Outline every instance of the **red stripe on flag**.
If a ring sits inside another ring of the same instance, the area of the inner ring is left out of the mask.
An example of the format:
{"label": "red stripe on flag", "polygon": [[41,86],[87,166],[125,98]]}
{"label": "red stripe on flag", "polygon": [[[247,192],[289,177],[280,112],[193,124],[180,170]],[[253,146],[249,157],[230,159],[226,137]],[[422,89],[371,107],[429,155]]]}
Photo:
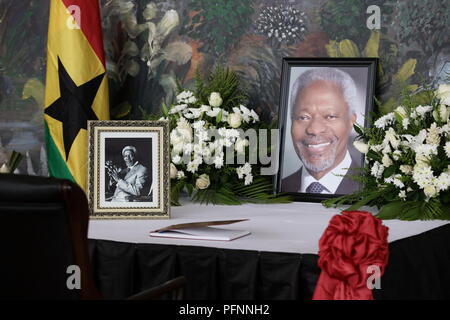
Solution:
{"label": "red stripe on flag", "polygon": [[[98,0],[61,0],[67,8],[74,5],[80,7],[80,27],[83,32],[88,40],[91,46],[104,66],[105,66],[104,52],[102,39],[102,34],[100,14]],[[72,9],[71,13],[72,15],[74,11]]]}

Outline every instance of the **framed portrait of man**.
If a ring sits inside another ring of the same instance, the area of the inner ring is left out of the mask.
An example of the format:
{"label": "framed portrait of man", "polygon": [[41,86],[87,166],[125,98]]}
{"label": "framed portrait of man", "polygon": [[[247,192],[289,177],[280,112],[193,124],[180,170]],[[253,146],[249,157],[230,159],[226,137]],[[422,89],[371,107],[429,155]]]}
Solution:
{"label": "framed portrait of man", "polygon": [[279,169],[275,177],[275,191],[291,194],[296,201],[319,201],[332,197],[353,193],[359,190],[360,186],[355,176],[361,175],[361,169],[364,165],[364,156],[354,148],[353,141],[357,134],[354,129],[355,124],[363,127],[367,126],[367,118],[373,109],[375,81],[377,66],[377,58],[283,58],[282,72],[279,121],[280,139]]}
{"label": "framed portrait of man", "polygon": [[133,218],[137,219],[158,218],[170,218],[169,187],[169,130],[167,121],[88,121],[89,150],[88,187],[88,196],[91,213],[91,218],[103,219],[112,218]]}

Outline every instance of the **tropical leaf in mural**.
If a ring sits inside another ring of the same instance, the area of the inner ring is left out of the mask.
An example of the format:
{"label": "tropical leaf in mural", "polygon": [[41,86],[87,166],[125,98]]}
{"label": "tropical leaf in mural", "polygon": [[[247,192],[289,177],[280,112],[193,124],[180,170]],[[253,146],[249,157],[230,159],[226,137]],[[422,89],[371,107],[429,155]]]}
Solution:
{"label": "tropical leaf in mural", "polygon": [[241,40],[234,50],[230,54],[228,58],[228,66],[240,76],[242,83],[246,84],[249,95],[249,99],[254,106],[265,121],[269,121],[278,117],[278,108],[280,75],[282,56],[290,56],[290,49],[279,50],[275,50],[265,44],[265,40],[262,36],[256,35],[246,35]]}
{"label": "tropical leaf in mural", "polygon": [[376,5],[380,7],[381,11],[381,31],[386,32],[385,28],[391,24],[393,8],[396,6],[386,2],[391,2],[393,1],[379,0],[334,0],[332,1],[322,1],[317,15],[318,21],[322,29],[332,39],[338,42],[345,39],[349,39],[359,44],[365,43],[370,35],[370,31],[366,26],[366,21],[369,16],[366,9],[371,5]]}
{"label": "tropical leaf in mural", "polygon": [[[410,78],[414,75],[416,66],[417,60],[411,58],[402,64],[396,73],[391,77],[383,72],[383,60],[380,61],[378,73],[378,79],[379,87],[385,89],[378,101],[379,105],[379,111],[382,113],[387,113],[395,109],[405,89],[414,90],[418,88],[418,86],[414,84],[409,84]],[[370,36],[361,55],[357,46],[352,40],[346,39],[339,41],[331,40],[326,46],[327,52],[330,57],[379,57],[379,53],[381,33],[378,31],[372,31]]]}
{"label": "tropical leaf in mural", "polygon": [[132,107],[130,103],[127,101],[125,101],[111,108],[111,118],[116,119],[123,119],[128,116],[131,112]]}
{"label": "tropical leaf in mural", "polygon": [[[123,117],[127,111],[127,117],[138,117],[142,116],[138,106],[151,113],[159,112],[162,102],[171,103],[176,91],[175,81],[178,67],[183,68],[191,61],[193,50],[189,44],[176,37],[176,31],[179,27],[180,21],[178,12],[173,9],[163,9],[157,4],[152,1],[143,0],[134,2],[128,1],[111,0],[103,5],[108,9],[103,11],[103,19],[108,21],[107,26],[108,39],[112,39],[106,49],[109,66],[108,71],[113,74],[112,79],[118,83],[114,87],[121,91],[117,96],[119,100],[117,110],[113,107],[113,117]],[[130,104],[132,109],[123,109]],[[121,34],[120,29],[126,31]]]}
{"label": "tropical leaf in mural", "polygon": [[371,34],[363,52],[363,56],[368,57],[379,57],[379,53],[380,35],[381,35],[379,31],[372,31]]}
{"label": "tropical leaf in mural", "polygon": [[45,88],[43,83],[38,79],[34,77],[29,79],[28,79],[23,88],[22,95],[22,99],[26,99],[33,98],[39,108],[40,109],[44,107],[44,100]]}
{"label": "tropical leaf in mural", "polygon": [[346,39],[344,40],[342,40],[339,44],[339,50],[344,57],[360,57],[359,49],[353,41]]}
{"label": "tropical leaf in mural", "polygon": [[417,63],[417,59],[408,59],[401,67],[399,70],[393,77],[396,81],[405,82],[414,74],[415,68]]}

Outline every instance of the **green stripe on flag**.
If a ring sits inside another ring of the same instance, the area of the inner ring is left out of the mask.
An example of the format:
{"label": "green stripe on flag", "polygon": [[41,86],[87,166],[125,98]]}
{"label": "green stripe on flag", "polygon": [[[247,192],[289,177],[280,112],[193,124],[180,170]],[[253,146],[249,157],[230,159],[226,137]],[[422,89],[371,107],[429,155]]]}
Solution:
{"label": "green stripe on flag", "polygon": [[51,176],[58,178],[67,179],[76,182],[67,166],[66,162],[64,160],[55,144],[51,135],[50,134],[47,123],[45,121],[45,134],[46,144],[48,163],[48,169]]}

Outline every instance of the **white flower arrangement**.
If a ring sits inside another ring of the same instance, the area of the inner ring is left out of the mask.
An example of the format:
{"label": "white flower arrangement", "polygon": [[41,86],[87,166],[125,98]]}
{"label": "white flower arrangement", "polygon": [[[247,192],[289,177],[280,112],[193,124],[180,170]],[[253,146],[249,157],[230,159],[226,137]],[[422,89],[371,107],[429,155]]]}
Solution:
{"label": "white flower arrangement", "polygon": [[378,118],[370,128],[355,128],[359,134],[358,140],[354,142],[354,147],[365,155],[365,165],[363,177],[364,188],[357,193],[325,202],[325,206],[347,203],[353,204],[352,210],[365,205],[377,206],[380,210],[377,217],[384,218],[396,218],[409,220],[422,219],[450,219],[450,124],[449,120],[450,108],[450,91],[448,85],[442,85],[434,92],[427,90],[426,95],[430,97],[428,105],[415,104],[411,98],[406,99],[406,103],[398,107],[393,111]]}
{"label": "white flower arrangement", "polygon": [[[235,73],[219,68],[209,78],[209,83],[205,83],[198,75],[196,79],[196,87],[194,91],[180,88],[174,104],[169,107],[163,106],[163,116],[160,120],[168,120],[170,125],[170,148],[171,162],[170,167],[171,189],[171,200],[173,205],[179,205],[179,195],[182,190],[187,191],[192,200],[204,203],[238,204],[244,201],[277,202],[288,202],[288,197],[278,197],[273,195],[270,177],[265,177],[258,175],[258,165],[249,162],[250,141],[244,136],[244,132],[249,129],[258,129],[264,126],[260,121],[258,114],[253,110],[245,106],[246,96],[239,88],[239,82]],[[229,153],[232,152],[231,157],[233,161],[229,161]]]}

